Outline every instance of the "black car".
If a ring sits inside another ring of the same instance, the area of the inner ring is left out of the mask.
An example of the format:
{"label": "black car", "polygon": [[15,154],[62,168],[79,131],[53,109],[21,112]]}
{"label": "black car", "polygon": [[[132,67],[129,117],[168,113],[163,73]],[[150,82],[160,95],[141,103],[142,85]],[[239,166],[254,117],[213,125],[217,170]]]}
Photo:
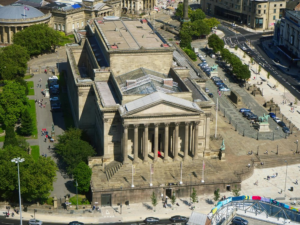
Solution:
{"label": "black car", "polygon": [[174,223],[181,222],[187,222],[188,220],[188,218],[183,216],[176,215],[176,216],[171,217],[170,220],[171,221]]}
{"label": "black car", "polygon": [[208,96],[211,98],[213,98],[213,93],[209,93]]}
{"label": "black car", "polygon": [[84,225],[84,223],[76,221],[73,221],[68,224],[70,225]]}
{"label": "black car", "polygon": [[289,128],[285,126],[285,127],[282,128],[284,133],[289,134],[291,133]]}
{"label": "black car", "polygon": [[283,122],[281,121],[277,123],[278,125],[282,127],[286,127],[286,124]]}
{"label": "black car", "polygon": [[246,117],[248,118],[246,119],[251,120],[258,121],[258,116],[252,113]]}
{"label": "black car", "polygon": [[232,224],[237,225],[248,225],[248,221],[240,217],[234,217],[232,221]]}
{"label": "black car", "polygon": [[250,111],[246,111],[242,113],[244,117],[247,117],[253,113]]}
{"label": "black car", "polygon": [[147,224],[154,224],[159,222],[159,218],[152,217],[148,217],[143,221]]}

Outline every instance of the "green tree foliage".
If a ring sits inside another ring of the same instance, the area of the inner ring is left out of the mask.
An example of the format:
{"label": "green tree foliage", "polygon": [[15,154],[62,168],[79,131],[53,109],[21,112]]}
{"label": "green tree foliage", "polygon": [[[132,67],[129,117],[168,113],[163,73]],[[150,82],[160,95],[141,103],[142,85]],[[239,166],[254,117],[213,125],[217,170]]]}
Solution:
{"label": "green tree foliage", "polygon": [[157,198],[154,192],[153,192],[151,196],[151,202],[153,206],[154,210],[155,210],[156,205],[158,204],[157,199]]}
{"label": "green tree foliage", "polygon": [[218,201],[220,197],[219,189],[216,189],[214,192],[214,201]]}
{"label": "green tree foliage", "polygon": [[45,200],[49,197],[50,193],[53,189],[53,183],[55,179],[56,173],[57,168],[54,161],[49,157],[40,157],[36,163],[30,155],[19,147],[7,146],[4,150],[0,150],[0,181],[0,197],[6,200],[13,200],[17,201],[18,179],[17,169],[17,165],[11,162],[11,159],[18,157],[24,158],[26,160],[20,164],[20,176],[21,190],[22,198],[26,201],[36,201]]}
{"label": "green tree foliage", "polygon": [[203,20],[206,16],[204,12],[200,9],[196,9],[196,10],[189,12],[189,17],[192,22],[193,22],[197,20]]}
{"label": "green tree foliage", "polygon": [[0,73],[1,79],[6,80],[12,80],[16,78],[18,76],[23,76],[26,72],[27,66],[27,62],[28,62],[30,58],[26,48],[16,44],[13,44],[8,46],[1,49],[0,52]]}
{"label": "green tree foliage", "polygon": [[194,51],[187,48],[186,48],[184,49],[183,49],[186,54],[194,61],[198,60],[197,59],[197,56]]}
{"label": "green tree foliage", "polygon": [[68,130],[62,135],[58,135],[58,142],[55,146],[55,150],[57,154],[61,156],[61,157],[66,164],[67,166],[67,173],[72,174],[76,166],[81,162],[87,162],[87,157],[95,155],[95,152],[92,146],[87,142],[83,140],[82,139],[82,131],[78,129],[72,128]]}
{"label": "green tree foliage", "polygon": [[251,77],[251,73],[248,66],[243,64],[241,65],[237,65],[233,66],[233,73],[240,79],[249,79]]}
{"label": "green tree foliage", "polygon": [[179,34],[181,42],[180,40],[180,47],[182,48],[186,48],[191,49],[191,44],[192,38],[190,34],[189,33],[184,31],[185,30],[181,30]]}
{"label": "green tree foliage", "polygon": [[5,124],[7,126],[13,126],[20,117],[21,113],[26,109],[27,105],[27,100],[25,92],[25,87],[14,81],[5,81],[5,85],[1,94],[0,95],[0,116],[2,120]]}
{"label": "green tree foliage", "polygon": [[209,34],[211,29],[210,28],[203,20],[197,20],[193,22],[192,23],[191,27],[192,31],[192,34],[197,37],[201,36],[202,35],[207,35]]}
{"label": "green tree foliage", "polygon": [[91,177],[92,175],[92,171],[86,163],[82,162],[80,162],[75,168],[73,172],[73,176],[76,181],[77,181],[78,187],[78,191],[82,193],[85,193],[89,191]]}
{"label": "green tree foliage", "polygon": [[40,54],[44,52],[49,52],[50,50],[55,48],[55,46],[59,44],[61,39],[61,36],[59,32],[53,29],[46,24],[38,24],[36,25],[30,26],[23,30],[15,34],[14,35],[13,39],[14,43],[19,45],[25,47],[30,55],[36,55]]}
{"label": "green tree foliage", "polygon": [[176,197],[174,192],[171,198],[172,207],[173,209],[173,207],[176,202]]}
{"label": "green tree foliage", "polygon": [[210,29],[219,25],[220,23],[218,19],[217,21],[217,19],[213,17],[214,18],[206,18],[203,20],[207,25]]}
{"label": "green tree foliage", "polygon": [[17,77],[13,80],[15,81],[21,85],[25,88],[25,95],[27,96],[29,92],[29,89],[27,83],[23,78],[18,76],[19,77]]}
{"label": "green tree foliage", "polygon": [[21,126],[20,130],[21,134],[27,136],[31,135],[32,132],[34,128],[33,125],[33,119],[30,114],[28,110],[29,109],[24,109],[26,110],[22,113],[21,120]]}
{"label": "green tree foliage", "polygon": [[232,53],[227,49],[223,48],[221,51],[221,55],[223,60],[228,63],[229,61],[230,63],[230,57],[231,59]]}
{"label": "green tree foliage", "polygon": [[[184,4],[180,3],[181,4],[178,4],[175,14],[177,16],[181,18],[183,18],[183,12]],[[191,14],[193,12],[191,8],[190,7],[189,5],[188,9],[188,13],[189,19]]]}
{"label": "green tree foliage", "polygon": [[240,189],[237,188],[237,185],[235,185],[235,187],[232,191],[232,192],[235,197],[240,196]]}
{"label": "green tree foliage", "polygon": [[18,144],[16,136],[14,130],[14,126],[13,126],[9,125],[11,126],[6,126],[6,130],[4,144],[3,146],[4,148],[10,145],[13,146],[17,146]]}
{"label": "green tree foliage", "polygon": [[223,40],[219,38],[216,34],[212,34],[208,39],[208,43],[209,47],[213,49],[215,53],[216,52],[222,51],[223,47],[224,49],[224,44]]}
{"label": "green tree foliage", "polygon": [[193,187],[193,190],[190,197],[191,197],[191,199],[192,203],[196,203],[197,201],[197,193],[195,189]]}

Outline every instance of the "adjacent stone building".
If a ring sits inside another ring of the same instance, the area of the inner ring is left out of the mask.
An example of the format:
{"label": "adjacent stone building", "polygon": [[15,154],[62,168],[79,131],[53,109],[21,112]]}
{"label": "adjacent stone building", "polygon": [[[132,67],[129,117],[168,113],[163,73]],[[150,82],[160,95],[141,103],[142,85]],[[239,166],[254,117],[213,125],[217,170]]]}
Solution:
{"label": "adjacent stone building", "polygon": [[[101,198],[102,204],[106,205],[105,201],[116,204],[118,197],[107,200],[103,191],[110,185],[114,187],[120,185],[125,180],[107,172],[110,168],[113,171],[124,170],[124,177],[131,176],[127,171],[133,164],[137,170],[142,171],[152,163],[163,166],[169,166],[184,162],[188,165],[199,164],[198,161],[209,155],[210,126],[212,102],[203,91],[195,80],[191,79],[189,69],[181,64],[182,59],[175,60],[174,56],[175,52],[178,58],[179,52],[158,33],[153,28],[147,20],[121,20],[116,17],[109,16],[101,20],[97,19],[87,26],[87,35],[76,35],[79,45],[67,45],[67,54],[69,68],[67,72],[68,94],[70,98],[75,125],[88,133],[96,149],[99,156],[91,158],[89,164],[93,168],[92,187],[93,198]],[[136,181],[136,185],[143,180],[140,176]],[[166,177],[163,182],[168,182],[172,177]],[[157,180],[153,178],[152,185],[157,185]],[[111,178],[116,179],[116,183],[112,182]],[[135,200],[141,202],[141,198]],[[134,191],[130,195],[134,196]]]}
{"label": "adjacent stone building", "polygon": [[247,26],[257,30],[274,30],[275,24],[277,20],[283,16],[286,5],[286,1],[278,0],[252,0],[254,1],[242,0],[231,1],[225,0],[219,0],[215,1],[211,0],[205,0],[201,2],[203,11],[210,15],[216,15],[224,17],[234,21],[238,24]]}

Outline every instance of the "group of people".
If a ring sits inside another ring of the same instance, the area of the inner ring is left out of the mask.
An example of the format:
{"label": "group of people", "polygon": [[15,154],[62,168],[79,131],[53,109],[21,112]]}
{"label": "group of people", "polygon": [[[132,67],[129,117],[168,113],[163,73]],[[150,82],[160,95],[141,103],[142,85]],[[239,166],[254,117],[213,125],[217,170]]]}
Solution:
{"label": "group of people", "polygon": [[267,180],[270,180],[270,178],[276,178],[278,175],[278,173],[276,173],[272,176],[267,176]]}
{"label": "group of people", "polygon": [[40,108],[45,108],[45,107],[47,103],[47,101],[46,103],[45,101],[43,105],[43,99],[39,100],[40,99],[36,99],[35,102],[36,104],[37,102]]}

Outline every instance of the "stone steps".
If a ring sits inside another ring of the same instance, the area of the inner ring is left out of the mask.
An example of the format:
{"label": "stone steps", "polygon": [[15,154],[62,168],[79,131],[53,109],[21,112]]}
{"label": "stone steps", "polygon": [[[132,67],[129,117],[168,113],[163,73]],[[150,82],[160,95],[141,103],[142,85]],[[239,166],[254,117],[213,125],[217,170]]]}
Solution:
{"label": "stone steps", "polygon": [[105,176],[106,174],[107,181],[109,181],[121,168],[123,164],[119,162],[115,161],[112,162],[107,165],[106,166],[104,170]]}

